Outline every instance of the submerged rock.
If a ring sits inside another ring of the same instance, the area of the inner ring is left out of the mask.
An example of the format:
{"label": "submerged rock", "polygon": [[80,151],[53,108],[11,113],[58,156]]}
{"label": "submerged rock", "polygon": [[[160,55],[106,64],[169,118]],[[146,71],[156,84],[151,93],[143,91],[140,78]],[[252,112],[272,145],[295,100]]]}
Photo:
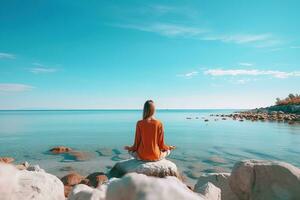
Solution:
{"label": "submerged rock", "polygon": [[118,179],[112,182],[108,186],[106,199],[109,200],[152,200],[156,199],[158,200],[162,199],[183,200],[205,200],[205,196],[199,195],[193,192],[188,188],[179,180],[175,177],[158,178],[154,177],[149,177],[145,175],[141,174],[132,173],[125,176],[121,179]]}
{"label": "submerged rock", "polygon": [[121,161],[115,164],[113,168],[110,170],[109,175],[111,177],[117,177],[117,178],[121,177],[127,173],[135,172],[140,174],[144,174],[149,176],[162,177],[171,176],[180,177],[178,171],[177,166],[172,162],[168,160],[164,159],[163,159],[159,161],[151,162],[147,162],[141,161],[134,159],[129,159],[127,160]]}
{"label": "submerged rock", "polygon": [[55,154],[59,154],[68,152],[72,151],[72,149],[68,147],[62,146],[57,146],[55,147],[51,149],[50,148],[50,152],[54,153]]}
{"label": "submerged rock", "polygon": [[110,156],[122,154],[120,153],[122,152],[117,149],[107,148],[100,148],[95,151],[101,156],[109,157]]}
{"label": "submerged rock", "polygon": [[51,149],[50,150],[51,153],[56,154],[61,154],[64,158],[63,162],[64,161],[84,161],[88,160],[92,157],[91,153],[87,152],[80,151],[71,149],[71,148],[63,146],[58,146]]}
{"label": "submerged rock", "polygon": [[18,170],[14,167],[10,165],[0,164],[0,186],[1,200],[19,200],[23,199],[40,200],[65,200],[64,193],[63,183],[56,177],[50,174],[43,172],[39,172],[24,170]]}
{"label": "submerged rock", "polygon": [[288,163],[271,161],[247,160],[236,163],[233,169],[229,180],[230,185],[233,192],[237,195],[239,199],[244,200],[257,200],[270,199],[274,200],[287,199],[300,199],[300,169],[289,164]]}
{"label": "submerged rock", "polygon": [[228,162],[226,160],[220,157],[216,156],[213,156],[209,158],[208,159],[203,161],[203,162],[215,164],[225,164]]}
{"label": "submerged rock", "polygon": [[89,160],[91,158],[91,154],[87,152],[77,151],[71,151],[65,156],[65,160],[83,161]]}

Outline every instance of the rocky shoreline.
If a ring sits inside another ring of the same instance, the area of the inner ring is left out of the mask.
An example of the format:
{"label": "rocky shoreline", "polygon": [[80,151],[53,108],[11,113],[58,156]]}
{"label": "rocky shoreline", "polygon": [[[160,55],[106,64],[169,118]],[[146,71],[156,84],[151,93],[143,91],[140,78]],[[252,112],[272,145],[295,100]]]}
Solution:
{"label": "rocky shoreline", "polygon": [[264,112],[244,111],[240,112],[239,112],[231,114],[212,114],[209,116],[214,117],[220,117],[223,119],[221,120],[226,120],[226,118],[230,118],[234,120],[242,121],[247,120],[254,121],[258,121],[265,122],[263,121],[278,122],[282,122],[290,124],[300,123],[300,115],[294,114],[287,114],[280,111]]}
{"label": "rocky shoreline", "polygon": [[[194,186],[187,186],[180,172],[175,163],[166,159],[155,162],[144,162],[133,159],[128,159],[117,162],[108,173],[100,172],[96,172],[92,173],[87,176],[83,176],[75,172],[71,172],[65,176],[59,178],[46,172],[37,165],[31,165],[26,162],[21,164],[13,165],[14,158],[0,158],[0,188],[1,200],[17,200],[21,199],[44,200],[126,200],[140,199],[142,200],[163,199],[213,200],[221,200],[280,199],[300,199],[300,169],[287,163],[274,161],[248,160],[237,162],[230,173],[205,173],[198,175],[197,182]],[[57,147],[50,150],[53,154],[68,154],[73,152],[72,148],[61,147]]]}

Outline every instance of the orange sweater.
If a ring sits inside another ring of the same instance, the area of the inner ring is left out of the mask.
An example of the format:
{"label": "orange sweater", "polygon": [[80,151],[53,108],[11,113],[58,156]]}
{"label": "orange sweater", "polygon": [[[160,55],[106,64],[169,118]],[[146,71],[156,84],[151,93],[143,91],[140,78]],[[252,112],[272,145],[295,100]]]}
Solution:
{"label": "orange sweater", "polygon": [[140,159],[145,160],[151,161],[158,160],[160,157],[161,151],[165,151],[170,149],[170,147],[164,144],[164,133],[163,126],[161,122],[157,120],[152,119],[150,120],[142,120],[138,121],[136,127],[135,140],[134,145],[128,150],[132,151],[136,151]]}

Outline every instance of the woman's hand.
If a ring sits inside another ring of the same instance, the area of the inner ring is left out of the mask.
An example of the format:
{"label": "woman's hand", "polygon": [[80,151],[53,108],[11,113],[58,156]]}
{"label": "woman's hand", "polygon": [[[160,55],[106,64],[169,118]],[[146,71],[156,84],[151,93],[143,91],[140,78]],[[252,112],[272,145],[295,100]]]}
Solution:
{"label": "woman's hand", "polygon": [[124,146],[124,149],[128,151],[130,151],[130,146]]}
{"label": "woman's hand", "polygon": [[169,149],[172,150],[176,149],[176,146],[169,146]]}

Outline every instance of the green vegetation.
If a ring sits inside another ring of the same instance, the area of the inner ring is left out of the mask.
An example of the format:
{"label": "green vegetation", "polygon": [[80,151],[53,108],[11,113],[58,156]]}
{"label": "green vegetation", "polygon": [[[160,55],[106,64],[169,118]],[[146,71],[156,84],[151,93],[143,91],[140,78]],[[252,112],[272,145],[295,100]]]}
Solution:
{"label": "green vegetation", "polygon": [[300,95],[298,94],[289,94],[287,98],[280,100],[282,99],[278,98],[276,100],[276,105],[300,105]]}

